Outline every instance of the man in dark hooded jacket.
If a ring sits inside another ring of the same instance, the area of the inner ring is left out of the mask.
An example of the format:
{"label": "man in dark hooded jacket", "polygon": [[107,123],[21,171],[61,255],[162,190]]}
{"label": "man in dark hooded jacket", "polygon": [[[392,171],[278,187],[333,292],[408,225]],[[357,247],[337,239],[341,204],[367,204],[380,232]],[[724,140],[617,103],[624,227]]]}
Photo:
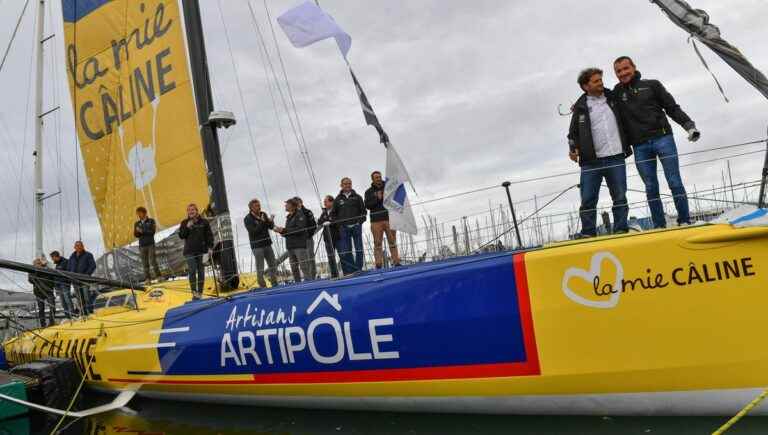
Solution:
{"label": "man in dark hooded jacket", "polygon": [[700,138],[700,133],[691,119],[680,107],[672,96],[659,81],[642,79],[632,59],[623,55],[614,62],[615,73],[620,82],[614,89],[619,112],[626,130],[629,143],[633,146],[636,166],[644,183],[648,202],[654,227],[659,228],[666,227],[666,220],[659,190],[659,183],[657,175],[657,158],[661,162],[667,182],[672,193],[678,216],[678,224],[690,224],[690,216],[687,194],[680,175],[678,152],[671,127],[667,117],[670,117],[687,131],[689,141],[694,142]]}

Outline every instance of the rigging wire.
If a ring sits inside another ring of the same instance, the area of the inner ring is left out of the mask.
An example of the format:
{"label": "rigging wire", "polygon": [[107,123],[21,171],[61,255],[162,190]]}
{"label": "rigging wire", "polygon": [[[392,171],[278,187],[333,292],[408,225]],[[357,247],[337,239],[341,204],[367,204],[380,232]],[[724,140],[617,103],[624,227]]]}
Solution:
{"label": "rigging wire", "polygon": [[29,2],[29,0],[26,0],[23,7],[21,12],[18,18],[11,36],[7,46],[5,50],[1,61],[0,62],[0,73],[1,73],[7,59],[7,57],[10,51],[16,36],[19,29]]}
{"label": "rigging wire", "polygon": [[300,119],[285,65],[277,39],[274,27],[266,0],[262,0],[271,32],[272,37],[281,69],[286,85],[287,92],[289,97],[296,121],[303,148],[302,150],[305,163],[307,167],[317,198],[319,204],[322,208],[322,201],[317,180],[316,174],[314,170]]}
{"label": "rigging wire", "polygon": [[[259,45],[258,43],[259,50],[258,50],[265,76],[266,84],[271,101],[273,110],[281,141],[281,144],[286,157],[286,162],[289,169],[289,173],[294,189],[294,193],[298,196],[299,192],[294,174],[294,171],[289,152],[288,153],[287,143],[281,121],[276,98],[273,90],[267,65],[267,58],[271,62],[259,27],[258,33]],[[254,24],[258,27],[258,23],[249,2],[247,2]],[[279,83],[273,69],[273,78],[276,86],[279,87]]]}
{"label": "rigging wire", "polygon": [[[24,114],[24,127],[22,140],[19,141],[20,145],[20,166],[18,185],[17,206],[16,229],[14,244],[14,255],[18,257],[18,246],[19,232],[21,213],[21,208],[18,203],[23,201],[22,193],[24,184],[23,180],[25,165],[25,151],[28,146],[28,132],[30,116],[30,110],[32,90],[32,79],[34,75],[31,73],[34,61],[34,50],[31,50],[27,87],[27,97]],[[36,31],[37,25],[35,20],[32,33],[36,36]],[[33,35],[33,42],[36,39]]]}
{"label": "rigging wire", "polygon": [[249,140],[257,167],[259,178],[261,182],[263,192],[269,208],[270,203],[265,181],[259,156],[256,148],[255,141],[242,88],[239,76],[237,64],[234,57],[228,27],[226,23],[221,5],[221,0],[217,0],[218,11],[224,28],[224,32],[230,58],[234,71],[235,81],[245,120],[249,137]]}
{"label": "rigging wire", "polygon": [[295,123],[281,85],[273,62],[269,53],[263,33],[259,24],[252,6],[250,2],[246,0],[250,14],[252,23],[257,34],[260,45],[262,48],[277,89],[279,96],[287,117],[300,154],[311,183],[315,186],[316,194],[319,194],[319,190],[316,186],[316,180],[311,169],[308,165],[303,152],[301,139],[296,125],[298,121]]}

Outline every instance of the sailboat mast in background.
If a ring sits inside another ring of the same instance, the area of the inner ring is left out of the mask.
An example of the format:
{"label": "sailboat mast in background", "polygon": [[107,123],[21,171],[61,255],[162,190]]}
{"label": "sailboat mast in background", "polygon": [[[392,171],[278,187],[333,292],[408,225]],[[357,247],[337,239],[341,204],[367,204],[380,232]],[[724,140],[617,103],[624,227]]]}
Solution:
{"label": "sailboat mast in background", "polygon": [[201,134],[204,158],[206,163],[208,182],[210,189],[210,208],[218,222],[219,244],[214,250],[221,268],[221,282],[232,290],[238,287],[239,280],[235,250],[220,148],[217,132],[218,123],[210,122],[209,117],[214,109],[203,31],[198,0],[184,0],[182,4],[185,23],[190,63],[199,122],[201,126]]}
{"label": "sailboat mast in background", "polygon": [[34,170],[34,225],[35,229],[34,248],[34,255],[37,257],[44,257],[43,242],[43,223],[44,219],[43,212],[44,191],[43,190],[43,145],[42,141],[43,115],[42,111],[43,95],[43,47],[45,0],[39,0],[37,14],[35,64],[36,62],[35,79],[35,121]]}

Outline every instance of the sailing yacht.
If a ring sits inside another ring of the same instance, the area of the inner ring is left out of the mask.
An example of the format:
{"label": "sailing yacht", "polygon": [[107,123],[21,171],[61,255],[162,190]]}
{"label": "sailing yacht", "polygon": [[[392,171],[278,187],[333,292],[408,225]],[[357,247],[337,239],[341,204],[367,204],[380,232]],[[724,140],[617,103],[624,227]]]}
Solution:
{"label": "sailing yacht", "polygon": [[[207,297],[193,302],[186,282],[170,281],[144,287],[130,286],[100,295],[93,316],[22,334],[3,343],[4,358],[13,366],[49,357],[75,359],[90,388],[107,392],[169,399],[254,405],[437,412],[599,414],[724,414],[736,412],[768,383],[768,351],[757,345],[768,297],[768,228],[748,225],[750,214],[736,221],[570,241],[509,252],[493,252],[358,274],[341,280],[324,280],[256,290],[237,274],[215,123],[208,122],[213,109],[197,1],[158,0],[138,2],[97,0],[85,2],[63,0],[69,82],[82,152],[106,247],[117,249],[127,244],[133,208],[146,203],[162,227],[171,227],[188,201],[205,205],[216,226],[218,277],[206,281]],[[114,256],[103,264],[103,277],[88,282],[117,286],[122,257]]]}

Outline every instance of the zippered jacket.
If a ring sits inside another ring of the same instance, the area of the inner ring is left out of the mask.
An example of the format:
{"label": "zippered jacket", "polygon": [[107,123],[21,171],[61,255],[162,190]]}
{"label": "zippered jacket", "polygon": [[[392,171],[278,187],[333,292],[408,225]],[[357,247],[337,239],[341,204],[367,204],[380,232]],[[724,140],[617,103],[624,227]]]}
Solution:
{"label": "zippered jacket", "polygon": [[138,220],[134,225],[134,235],[139,241],[139,246],[141,247],[155,245],[154,235],[156,231],[156,223],[154,219],[148,217],[144,221]]}
{"label": "zippered jacket", "polygon": [[[597,159],[592,134],[591,122],[586,92],[575,103],[572,110],[572,116],[568,136],[567,134],[570,151],[579,150],[579,164],[582,166],[594,161]],[[608,104],[616,118],[620,138],[625,157],[629,157],[632,153],[631,147],[628,141],[623,127],[623,123],[620,117],[615,99],[615,94],[606,89],[605,94]]]}
{"label": "zippered jacket", "polygon": [[250,211],[244,218],[244,225],[248,232],[251,249],[267,247],[272,245],[272,241],[268,231],[274,228],[274,222],[268,217],[266,213],[262,211],[257,219]]}
{"label": "zippered jacket", "polygon": [[368,210],[370,210],[370,221],[373,222],[388,221],[389,219],[388,210],[384,207],[383,200],[378,197],[377,192],[384,192],[384,184],[377,186],[372,183],[370,188],[365,191],[365,205]]}
{"label": "zippered jacket", "polygon": [[336,223],[340,226],[344,225],[349,226],[357,224],[361,224],[366,221],[366,216],[367,212],[365,206],[363,198],[353,190],[348,199],[341,191],[337,196],[334,201],[331,214],[334,218]]}
{"label": "zippered jacket", "polygon": [[214,243],[213,238],[213,234],[209,222],[201,216],[195,222],[188,218],[183,220],[179,229],[179,237],[184,240],[183,256],[196,256],[206,254],[208,250],[213,248]]}
{"label": "zippered jacket", "polygon": [[300,210],[298,209],[287,216],[283,235],[285,238],[286,249],[307,249],[307,222],[306,215]]}
{"label": "zippered jacket", "polygon": [[630,144],[635,145],[670,134],[672,130],[667,115],[687,131],[695,127],[695,123],[690,118],[680,107],[672,96],[658,80],[644,80],[638,70],[632,81],[626,85],[619,83],[614,88],[615,97]]}

